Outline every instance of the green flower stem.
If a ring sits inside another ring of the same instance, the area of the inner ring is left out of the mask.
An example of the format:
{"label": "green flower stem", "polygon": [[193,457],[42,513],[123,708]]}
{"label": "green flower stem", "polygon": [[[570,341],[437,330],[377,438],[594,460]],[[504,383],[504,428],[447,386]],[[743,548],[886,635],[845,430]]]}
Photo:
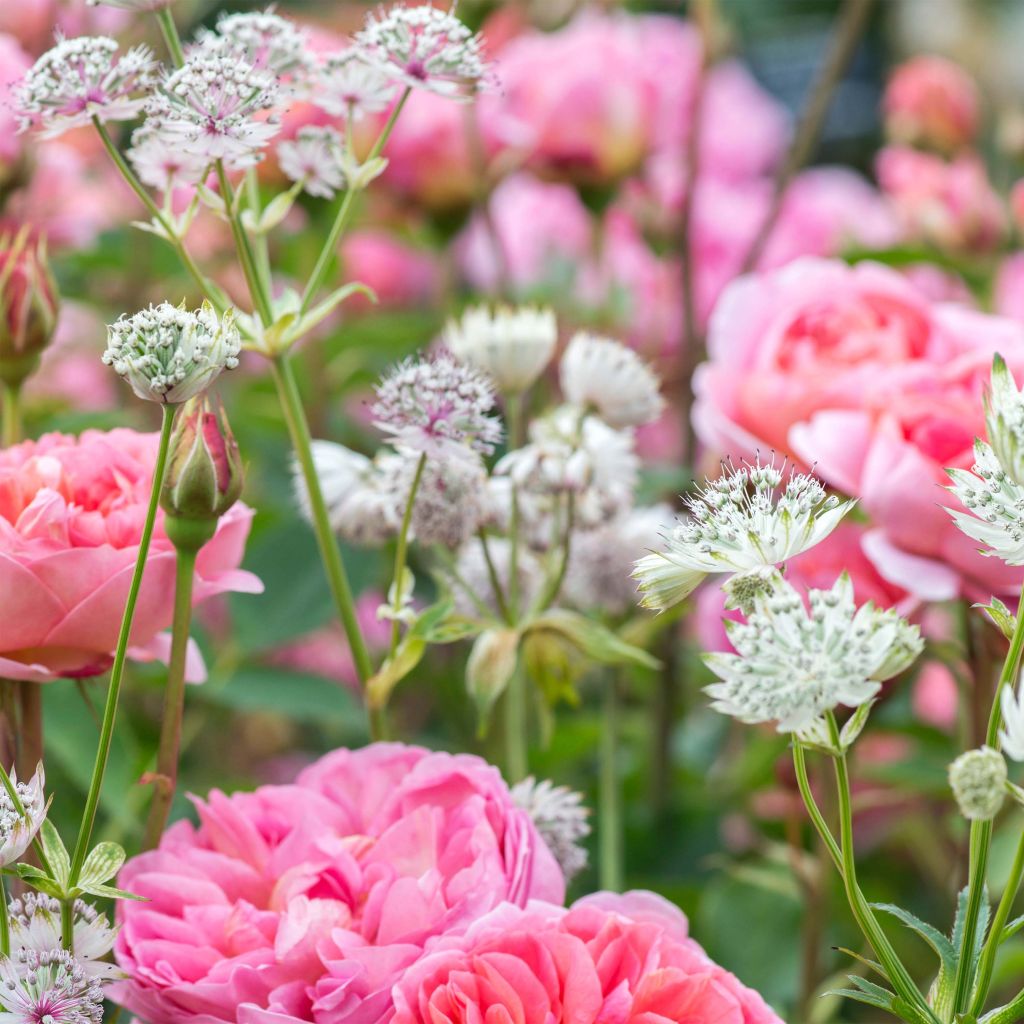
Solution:
{"label": "green flower stem", "polygon": [[[353,211],[355,197],[357,190],[349,187],[346,191],[336,214],[330,230],[303,293],[300,311],[300,316],[308,311],[310,306],[326,279],[332,259]],[[379,156],[412,90],[407,86],[367,156],[367,162]]]}
{"label": "green flower stem", "polygon": [[427,459],[426,453],[421,453],[417,463],[406,504],[397,540],[393,570],[392,595],[392,609],[394,616],[392,620],[389,649],[389,658],[394,658],[398,648],[401,632],[401,625],[398,616],[402,612],[403,594],[403,579],[406,567],[409,536],[413,511]]}
{"label": "green flower stem", "polygon": [[[174,797],[176,786],[185,698],[185,670],[192,615],[192,599],[195,563],[199,548],[184,548],[179,546],[176,550],[176,574],[171,649],[165,690],[153,797],[144,834],[143,849],[152,849],[156,847],[166,827]],[[216,521],[210,521],[210,537],[216,528]]]}
{"label": "green flower stem", "polygon": [[166,7],[158,9],[155,13],[169,53],[175,66],[179,68],[183,66],[185,62],[184,52],[179,35],[170,10]]}
{"label": "green flower stem", "polygon": [[[520,515],[518,488],[514,480],[511,485],[511,504],[509,530],[510,553],[509,562],[509,603],[513,616],[518,617],[520,610],[519,575]],[[514,450],[522,446],[525,440],[525,393],[519,392],[507,398],[506,411],[508,422],[509,449]]]}
{"label": "green flower stem", "polygon": [[[932,1024],[941,1024],[929,1006],[890,943],[859,886],[857,878],[853,841],[852,800],[846,756],[842,753],[833,756],[839,802],[840,834],[840,849],[843,868],[841,872],[849,904],[857,922],[885,970],[890,982],[899,996],[919,1013],[921,1019]],[[827,720],[832,741],[836,749],[840,749],[840,732],[833,713],[828,711]]]}
{"label": "green flower stem", "polygon": [[798,787],[810,817],[824,845],[841,876],[843,872],[842,853],[814,797],[807,771],[805,751],[800,741],[794,735],[792,748],[794,765]]}
{"label": "green flower stem", "polygon": [[599,798],[600,822],[598,833],[600,848],[599,872],[600,888],[614,892],[622,891],[624,884],[622,809],[618,738],[619,710],[617,678],[610,670],[604,680],[603,713],[601,725]]}
{"label": "green flower stem", "polygon": [[9,957],[11,951],[8,901],[5,878],[0,874],[0,956]]}
{"label": "green flower stem", "polygon": [[334,536],[312,454],[310,433],[289,354],[282,351],[270,359],[271,370],[294,449],[309,497],[312,522],[328,581],[352,654],[358,676],[363,685],[374,674],[368,651],[360,630],[351,589],[337,542]]}
{"label": "green flower stem", "polygon": [[550,579],[537,604],[536,610],[547,610],[558,598],[566,575],[571,555],[571,546],[575,512],[575,495],[570,491],[568,495],[566,507],[566,519],[560,563],[557,573]]}
{"label": "green flower stem", "polygon": [[505,744],[505,768],[506,780],[511,786],[527,777],[529,769],[528,736],[529,728],[526,695],[526,673],[520,656],[506,688],[502,709]]}
{"label": "green flower stem", "polygon": [[506,599],[502,585],[495,564],[491,555],[486,533],[482,527],[477,534],[482,551],[491,588],[500,614],[507,624],[514,625],[514,620],[511,614],[509,603]]}
{"label": "green flower stem", "polygon": [[480,597],[474,591],[458,568],[456,560],[450,551],[442,545],[436,545],[434,549],[435,554],[451,577],[453,582],[461,589],[470,600],[482,618],[487,619],[491,618],[492,612]]}
{"label": "green flower stem", "polygon": [[1024,831],[1022,831],[1008,880],[989,930],[987,939],[983,948],[979,964],[970,1016],[979,1016],[983,1009],[991,983],[997,953],[1003,938],[1003,931],[1010,914],[1024,875]]}
{"label": "green flower stem", "polygon": [[1000,1009],[994,1010],[980,1019],[979,1024],[1018,1024],[1024,1017],[1024,990],[1008,1004]]}
{"label": "green flower stem", "polygon": [[[993,826],[992,821],[972,821],[970,829],[968,899],[955,981],[953,1006],[954,1014],[961,1014],[966,1010],[971,994],[973,976],[971,952],[975,946],[981,907],[983,902]],[[1024,642],[1024,587],[1021,589],[1021,606],[994,696],[986,733],[986,745],[999,749],[999,730],[1001,723],[1001,698],[1004,687],[1013,683],[1018,674]]]}
{"label": "green flower stem", "polygon": [[77,883],[88,852],[96,817],[100,795],[111,746],[132,623],[145,568],[158,508],[159,495],[164,477],[174,416],[174,406],[164,405],[163,420],[148,509],[139,545],[138,553],[121,624],[103,716],[99,743],[78,835],[71,860],[69,886],[73,888]]}
{"label": "green flower stem", "polygon": [[[267,239],[265,233],[257,233],[254,240],[256,269],[262,283],[268,294],[272,294],[272,274]],[[262,212],[258,177],[255,168],[248,168],[245,173],[245,190],[247,206],[258,221]]]}
{"label": "green flower stem", "polygon": [[20,383],[3,381],[2,441],[3,448],[10,447],[16,444],[21,440],[22,426],[21,403],[21,388]]}

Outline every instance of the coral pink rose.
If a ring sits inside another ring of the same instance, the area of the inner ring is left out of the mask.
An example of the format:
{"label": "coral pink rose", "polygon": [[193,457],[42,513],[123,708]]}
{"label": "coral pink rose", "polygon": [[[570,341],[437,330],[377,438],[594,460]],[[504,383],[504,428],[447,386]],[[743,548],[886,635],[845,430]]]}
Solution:
{"label": "coral pink rose", "polygon": [[532,898],[559,903],[564,899],[564,878],[526,813],[516,807],[497,770],[475,757],[435,753],[398,744],[376,744],[359,751],[337,750],[303,772],[294,786],[269,786],[229,797],[217,792],[197,804],[200,826],[181,821],[166,833],[157,849],[132,859],[123,869],[119,882],[150,902],[121,904],[116,956],[130,978],[116,989],[116,999],[130,1010],[153,1021],[260,1024],[312,1021],[322,1024],[384,1024],[393,1013],[391,989],[437,935],[458,934],[504,901],[524,907]]}
{"label": "coral pink rose", "polygon": [[972,78],[958,65],[944,58],[932,55],[911,58],[896,69],[887,85],[882,104],[887,134],[898,143],[931,147],[944,151],[953,151],[970,143],[977,134],[980,116],[978,90]]}
{"label": "coral pink rose", "polygon": [[371,229],[355,230],[347,236],[341,246],[341,255],[348,279],[358,281],[372,288],[380,305],[386,307],[411,307],[428,305],[437,298],[440,290],[440,274],[435,257],[423,250],[404,243],[388,233]]}
{"label": "coral pink rose", "polygon": [[437,949],[407,971],[396,986],[394,1024],[438,1024],[443,1021],[512,1022],[519,1024],[668,1024],[691,1021],[698,1024],[782,1024],[760,997],[710,960],[698,944],[688,937],[686,917],[665,901],[651,893],[599,894],[582,900],[568,910],[536,903],[523,910],[506,905],[476,923],[463,938],[439,940]]}
{"label": "coral pink rose", "polygon": [[[157,435],[118,429],[108,432],[86,431],[79,438],[53,433],[0,451],[0,619],[4,624],[0,642],[0,674],[8,678],[44,681],[63,676],[90,676],[107,670],[115,646],[144,521],[157,449]],[[166,638],[157,635],[171,625],[175,567],[174,551],[158,520],[130,635],[133,653],[142,657],[166,652]],[[239,503],[220,521],[216,535],[199,553],[196,570],[195,601],[226,591],[260,592],[260,580],[239,568],[253,512]]]}

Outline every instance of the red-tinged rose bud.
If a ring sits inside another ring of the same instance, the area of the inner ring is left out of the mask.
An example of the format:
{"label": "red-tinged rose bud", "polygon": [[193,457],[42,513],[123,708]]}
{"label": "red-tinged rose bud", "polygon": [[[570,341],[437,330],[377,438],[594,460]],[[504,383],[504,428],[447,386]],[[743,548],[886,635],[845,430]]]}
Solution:
{"label": "red-tinged rose bud", "polygon": [[0,379],[10,385],[17,386],[38,367],[40,354],[52,339],[56,326],[59,302],[57,289],[47,261],[45,242],[29,240],[29,230],[26,225],[16,236],[0,235]]}
{"label": "red-tinged rose bud", "polygon": [[176,546],[197,549],[215,532],[217,520],[238,500],[244,483],[244,472],[237,444],[221,404],[204,395],[192,400],[181,408],[172,434],[167,470],[161,494],[161,504],[166,514],[165,526],[168,536]]}

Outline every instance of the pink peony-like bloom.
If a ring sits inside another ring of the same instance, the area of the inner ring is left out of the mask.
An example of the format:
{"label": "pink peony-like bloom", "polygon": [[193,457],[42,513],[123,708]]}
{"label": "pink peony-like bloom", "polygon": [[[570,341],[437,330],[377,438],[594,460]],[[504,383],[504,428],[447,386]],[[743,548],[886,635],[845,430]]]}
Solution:
{"label": "pink peony-like bloom", "polygon": [[[157,451],[158,435],[118,429],[109,432],[87,431],[78,437],[53,433],[0,452],[0,619],[4,624],[0,641],[0,673],[7,678],[44,681],[59,677],[95,675],[107,670],[115,647],[130,580],[135,565]],[[133,656],[144,658],[166,654],[168,637],[158,635],[171,624],[176,558],[159,520],[153,540],[130,637]],[[263,587],[255,576],[239,569],[253,512],[239,503],[220,521],[216,535],[198,554],[194,599],[198,602],[223,591],[259,592]]]}
{"label": "pink peony-like bloom", "polygon": [[[405,243],[388,232],[366,228],[349,233],[342,244],[340,252],[347,278],[366,284],[374,291],[379,305],[386,308],[427,306],[440,294],[440,274],[436,259],[427,251]],[[360,304],[355,296],[348,308],[370,308],[369,299]]]}
{"label": "pink peony-like bloom", "polygon": [[976,83],[960,66],[949,60],[935,55],[924,55],[907,60],[895,70],[885,90],[882,106],[887,134],[898,143],[931,147],[950,153],[971,143],[977,134],[980,117],[980,99]]}
{"label": "pink peony-like bloom", "polygon": [[570,909],[535,903],[524,910],[506,905],[477,922],[464,937],[440,940],[437,949],[405,972],[395,989],[395,1024],[439,1024],[443,1021],[512,1022],[519,1024],[668,1024],[673,1021],[713,1024],[782,1024],[762,998],[708,958],[700,946],[688,936],[687,920],[675,907],[652,893],[633,892],[625,894],[599,893],[578,902]]}
{"label": "pink peony-like bloom", "polygon": [[503,902],[522,907],[533,899],[562,903],[565,880],[526,813],[516,807],[498,771],[474,756],[437,753],[398,744],[376,744],[358,751],[337,750],[304,771],[293,786],[268,786],[228,797],[216,791],[197,804],[199,827],[180,821],[165,834],[158,848],[128,861],[119,882],[149,900],[119,907],[121,929],[114,952],[130,979],[115,988],[115,998],[133,1013],[169,1024],[189,1022],[384,1024],[393,1014],[391,989],[437,936],[459,934]]}

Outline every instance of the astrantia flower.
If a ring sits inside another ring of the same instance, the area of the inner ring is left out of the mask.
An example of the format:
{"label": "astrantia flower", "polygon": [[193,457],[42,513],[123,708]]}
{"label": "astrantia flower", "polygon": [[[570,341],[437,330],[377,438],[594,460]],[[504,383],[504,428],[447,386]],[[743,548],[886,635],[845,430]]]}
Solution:
{"label": "astrantia flower", "polygon": [[43,952],[24,950],[0,961],[0,1019],[10,1024],[100,1024],[103,1017],[103,994],[98,982],[88,975],[80,963],[66,950],[56,949]]}
{"label": "astrantia flower", "polygon": [[592,408],[612,427],[638,426],[654,421],[665,406],[659,390],[659,380],[647,364],[631,349],[614,340],[579,332],[571,340],[562,358],[560,366],[560,381],[562,393],[569,402],[580,408]]}
{"label": "astrantia flower", "polygon": [[[61,947],[61,906],[58,900],[39,893],[28,892],[24,897],[10,901],[9,908],[12,952],[24,951],[42,954]],[[109,924],[105,916],[83,901],[76,900],[74,906],[74,948],[75,956],[84,973],[90,978],[109,979],[119,978],[124,975],[115,965],[102,960],[113,947],[117,930]]]}
{"label": "astrantia flower", "polygon": [[949,767],[949,777],[950,785],[962,814],[969,820],[985,821],[993,819],[1002,806],[1006,793],[1005,788],[1008,775],[1005,759],[999,752],[986,746],[961,754]]}
{"label": "astrantia flower", "polygon": [[997,355],[993,363],[990,389],[985,402],[985,415],[988,438],[992,448],[1002,468],[1017,484],[1024,485],[1024,399],[1002,357]]}
{"label": "astrantia flower", "polygon": [[1001,695],[1001,705],[1003,724],[999,736],[1002,748],[1007,756],[1018,762],[1024,762],[1024,700],[1021,693],[1017,691],[1011,686],[1004,686]]}
{"label": "astrantia flower", "polygon": [[[480,539],[473,538],[459,550],[455,568],[457,575],[450,578],[450,586],[457,612],[470,617],[480,616],[480,610],[476,602],[481,602],[491,615],[497,616],[499,611],[487,560]],[[522,548],[517,553],[517,583],[522,606],[529,607],[539,593],[543,580],[542,569],[536,557],[528,549]],[[512,549],[509,541],[501,537],[491,537],[487,543],[487,552],[503,593],[507,595],[512,577]]]}
{"label": "astrantia flower", "polygon": [[1008,565],[1015,566],[1024,565],[1024,488],[1010,477],[989,445],[978,439],[975,444],[975,462],[973,472],[961,469],[948,469],[953,484],[949,489],[967,509],[968,513],[948,509],[959,529],[968,536],[986,546],[982,554],[998,557]]}
{"label": "astrantia flower", "polygon": [[557,324],[552,310],[524,307],[513,309],[501,307],[492,312],[486,305],[467,309],[459,321],[450,322],[445,333],[445,343],[458,360],[470,363],[487,373],[501,390],[514,393],[522,392],[534,383],[550,362],[557,340]]}
{"label": "astrantia flower", "polygon": [[364,29],[357,34],[356,41],[370,59],[385,71],[410,87],[426,89],[446,96],[459,97],[468,94],[484,79],[486,72],[480,39],[452,14],[426,4],[415,7],[396,7],[385,13],[369,15]]}
{"label": "astrantia flower", "polygon": [[200,48],[191,54],[185,65],[169,76],[146,104],[147,122],[168,144],[209,162],[222,159],[229,169],[245,169],[262,159],[261,150],[278,131],[278,123],[261,115],[273,108],[277,99],[277,88],[273,74],[257,68],[237,57]]}
{"label": "astrantia flower", "polygon": [[511,792],[514,802],[529,813],[537,829],[560,865],[567,882],[587,867],[588,853],[581,843],[591,832],[588,808],[583,804],[583,795],[564,786],[557,786],[548,780],[538,781],[531,775],[513,787]]}
{"label": "astrantia flower", "polygon": [[127,156],[140,180],[151,187],[166,192],[183,187],[193,186],[200,182],[211,162],[207,157],[185,151],[176,143],[153,129],[152,125],[144,124],[133,133],[131,146],[127,152]]}
{"label": "astrantia flower", "polygon": [[398,365],[376,389],[376,400],[372,408],[376,425],[390,436],[396,445],[437,456],[465,454],[469,450],[488,455],[503,436],[499,419],[488,415],[494,404],[494,391],[491,382],[475,369],[458,363],[445,353],[432,359],[419,361],[407,360]]}
{"label": "astrantia flower", "polygon": [[855,608],[851,578],[844,573],[828,591],[810,590],[808,612],[798,592],[777,573],[771,594],[757,596],[746,623],[725,622],[729,639],[737,653],[715,653],[704,656],[706,664],[722,680],[706,688],[715,709],[749,723],[777,722],[779,732],[799,731],[811,725],[821,715],[839,705],[855,707],[875,696],[884,680],[906,665],[906,656],[898,663],[890,659],[893,646],[918,654],[923,646],[916,628],[895,616],[882,614],[869,603]]}
{"label": "astrantia flower", "polygon": [[19,810],[5,787],[0,787],[0,867],[5,867],[18,861],[24,854],[36,835],[46,815],[47,805],[44,794],[45,774],[41,763],[28,783],[19,783],[15,772],[11,772],[11,779],[21,805]]}
{"label": "astrantia flower", "polygon": [[[314,65],[307,33],[289,20],[269,11],[253,12],[220,15],[216,25],[216,32],[204,31],[198,36],[199,46],[208,55],[219,54],[240,60],[258,70],[268,71],[277,78],[290,80],[295,84],[302,86]],[[189,54],[190,61],[197,51],[193,50]]]}
{"label": "astrantia flower", "polygon": [[294,140],[281,142],[277,147],[277,157],[282,172],[293,182],[301,183],[304,190],[311,195],[329,199],[345,183],[340,158],[342,141],[338,132],[332,128],[324,126],[305,126],[298,131]]}
{"label": "astrantia flower", "polygon": [[220,319],[211,305],[206,302],[195,312],[166,303],[150,307],[129,317],[123,316],[108,328],[108,344],[102,359],[128,382],[138,397],[164,404],[179,404],[207,389],[223,370],[237,368],[241,342],[231,309]]}
{"label": "astrantia flower", "polygon": [[743,573],[780,563],[816,545],[832,532],[854,503],[827,496],[821,484],[812,477],[800,474],[787,475],[774,465],[755,464],[729,468],[721,478],[710,480],[686,501],[691,516],[677,524],[666,538],[666,549],[638,560],[633,576],[640,582],[641,606],[662,611],[685,599],[709,573]]}
{"label": "astrantia flower", "polygon": [[367,115],[385,110],[394,97],[396,83],[377,66],[368,62],[359,49],[352,48],[346,51],[328,56],[321,69],[316,87],[311,97],[312,102],[330,114],[357,122]]}
{"label": "astrantia flower", "polygon": [[133,119],[146,103],[143,94],[153,86],[155,65],[151,51],[145,46],[134,47],[118,58],[118,44],[112,38],[100,36],[64,39],[40,57],[15,91],[23,127],[40,126],[45,137],[57,136],[68,130],[89,123],[94,117],[103,122]]}

